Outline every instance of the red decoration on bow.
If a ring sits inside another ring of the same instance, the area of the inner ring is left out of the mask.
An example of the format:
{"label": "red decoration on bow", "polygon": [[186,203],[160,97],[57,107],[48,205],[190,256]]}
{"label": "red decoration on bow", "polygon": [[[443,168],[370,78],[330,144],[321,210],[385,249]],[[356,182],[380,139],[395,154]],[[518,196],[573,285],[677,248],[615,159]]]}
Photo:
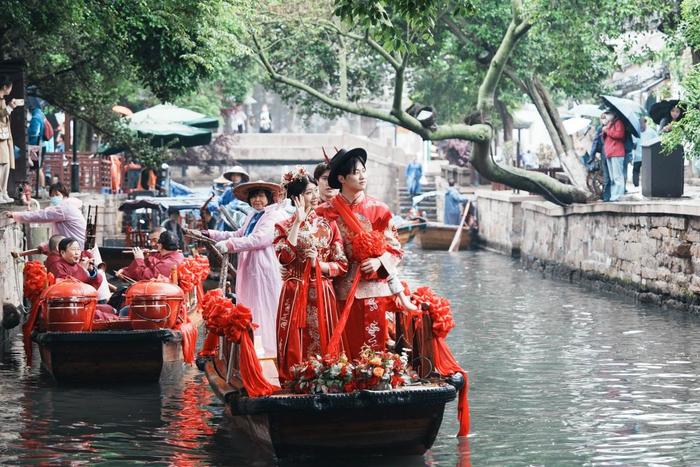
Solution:
{"label": "red decoration on bow", "polygon": [[27,321],[22,325],[23,339],[23,345],[27,359],[27,364],[31,367],[32,353],[31,334],[36,324],[38,317],[40,305],[42,301],[41,295],[48,286],[55,283],[55,279],[52,273],[48,273],[44,265],[38,261],[30,261],[25,264],[23,272],[24,280],[23,288],[25,297],[31,302],[31,309]]}
{"label": "red decoration on bow", "polygon": [[448,300],[435,294],[430,287],[418,287],[411,297],[412,301],[429,314],[432,322],[434,365],[440,375],[447,376],[458,372],[462,374],[464,379],[464,384],[460,390],[458,406],[458,417],[460,421],[460,428],[457,437],[468,436],[469,430],[470,418],[468,400],[468,374],[461,367],[452,354],[445,340],[448,333],[455,325]]}
{"label": "red decoration on bow", "polygon": [[240,345],[240,367],[241,379],[245,389],[250,397],[257,397],[269,395],[280,388],[269,383],[264,377],[260,363],[256,355],[250,331],[257,327],[252,321],[252,313],[250,309],[242,304],[234,305],[229,299],[225,297],[220,289],[208,291],[203,300],[203,314],[207,327],[211,333],[225,336],[233,343]]}

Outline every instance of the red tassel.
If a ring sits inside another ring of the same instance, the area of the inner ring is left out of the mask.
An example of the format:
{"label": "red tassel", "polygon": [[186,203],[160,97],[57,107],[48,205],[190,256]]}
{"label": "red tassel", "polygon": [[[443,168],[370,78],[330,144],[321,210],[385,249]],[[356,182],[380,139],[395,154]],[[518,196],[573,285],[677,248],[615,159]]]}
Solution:
{"label": "red tassel", "polygon": [[460,390],[458,405],[458,418],[460,422],[460,428],[457,436],[460,437],[469,435],[470,419],[470,413],[468,401],[468,376],[465,370],[462,369],[455,359],[443,337],[435,337],[433,340],[433,350],[435,367],[439,374],[445,376],[451,375],[458,372],[461,373],[464,379],[464,384]]}
{"label": "red tassel", "polygon": [[241,379],[249,397],[253,397],[268,396],[280,388],[271,384],[265,379],[261,366],[254,349],[254,345],[249,333],[244,333],[241,339],[240,346],[240,367]]}
{"label": "red tassel", "polygon": [[194,363],[195,346],[197,341],[198,331],[195,325],[190,322],[182,323],[177,327],[182,334],[182,345],[183,359],[185,363],[190,364]]}
{"label": "red tassel", "polygon": [[218,340],[219,336],[214,333],[210,331],[207,334],[201,349],[198,355],[204,357],[211,357],[216,356],[216,353],[218,345]]}
{"label": "red tassel", "polygon": [[320,343],[321,355],[325,355],[328,347],[328,323],[326,322],[326,318],[324,294],[320,261],[316,260],[314,268],[315,268],[316,289],[317,301],[318,323],[320,338]]}
{"label": "red tassel", "polygon": [[27,365],[31,367],[33,353],[31,337],[32,330],[33,330],[39,315],[39,309],[42,302],[40,298],[36,297],[32,302],[32,305],[28,319],[22,326],[23,338],[23,344],[26,357]]}

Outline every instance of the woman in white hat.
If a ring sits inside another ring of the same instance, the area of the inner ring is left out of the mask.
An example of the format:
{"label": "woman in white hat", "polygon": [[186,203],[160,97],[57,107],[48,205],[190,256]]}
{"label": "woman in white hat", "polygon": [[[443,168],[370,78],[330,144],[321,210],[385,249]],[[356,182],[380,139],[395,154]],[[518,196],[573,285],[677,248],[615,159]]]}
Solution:
{"label": "woman in white hat", "polygon": [[282,285],[279,262],[276,256],[273,244],[275,233],[275,225],[286,218],[286,213],[274,203],[274,197],[279,195],[281,191],[280,185],[260,180],[240,184],[234,188],[235,198],[247,200],[254,210],[247,217],[241,228],[234,232],[226,232],[215,230],[206,230],[202,233],[217,241],[216,248],[223,253],[238,253],[236,289],[237,302],[251,308],[253,315],[253,322],[259,325],[254,334],[261,336],[265,356],[276,357],[276,328],[277,308]]}

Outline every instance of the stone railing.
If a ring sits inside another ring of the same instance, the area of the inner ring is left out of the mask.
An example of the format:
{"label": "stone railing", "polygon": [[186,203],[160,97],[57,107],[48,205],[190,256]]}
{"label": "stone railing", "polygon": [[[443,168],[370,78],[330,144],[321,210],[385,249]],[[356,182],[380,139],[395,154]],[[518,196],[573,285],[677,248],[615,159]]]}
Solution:
{"label": "stone railing", "polygon": [[651,200],[615,203],[594,203],[563,208],[536,197],[517,195],[506,192],[498,193],[480,192],[478,196],[480,235],[487,245],[502,252],[520,255],[523,262],[558,277],[601,284],[627,292],[641,299],[678,308],[700,310],[700,200]]}

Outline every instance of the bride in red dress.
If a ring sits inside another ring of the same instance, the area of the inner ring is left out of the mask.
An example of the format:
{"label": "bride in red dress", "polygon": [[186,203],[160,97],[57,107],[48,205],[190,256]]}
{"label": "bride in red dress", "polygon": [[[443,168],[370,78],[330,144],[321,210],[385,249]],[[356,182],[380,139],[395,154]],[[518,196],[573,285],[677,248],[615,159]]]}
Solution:
{"label": "bride in red dress", "polygon": [[292,366],[305,360],[311,355],[323,355],[338,317],[332,279],[346,273],[348,265],[339,231],[335,223],[317,215],[314,211],[319,202],[318,186],[302,167],[284,175],[282,185],[286,188],[287,196],[295,203],[296,211],[292,217],[276,225],[275,248],[278,258],[284,269],[283,277],[284,281],[278,309],[277,328],[278,350],[278,369],[281,381],[290,379]]}

